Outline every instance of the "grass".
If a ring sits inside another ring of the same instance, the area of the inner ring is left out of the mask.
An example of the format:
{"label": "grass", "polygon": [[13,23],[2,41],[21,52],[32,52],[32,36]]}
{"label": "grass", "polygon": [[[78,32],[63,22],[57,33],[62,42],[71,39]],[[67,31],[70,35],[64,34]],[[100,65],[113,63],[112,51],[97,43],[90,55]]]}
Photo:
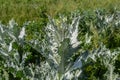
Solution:
{"label": "grass", "polygon": [[60,13],[68,13],[73,11],[76,10],[84,11],[91,10],[102,9],[100,8],[104,9],[109,10],[107,11],[114,9],[112,8],[116,8],[119,9],[120,5],[119,6],[120,2],[119,0],[0,0],[0,19],[3,23],[7,23],[9,20],[13,18],[14,19],[20,24],[22,24],[24,22],[29,20],[40,21],[46,17],[46,13],[47,14],[53,17]]}

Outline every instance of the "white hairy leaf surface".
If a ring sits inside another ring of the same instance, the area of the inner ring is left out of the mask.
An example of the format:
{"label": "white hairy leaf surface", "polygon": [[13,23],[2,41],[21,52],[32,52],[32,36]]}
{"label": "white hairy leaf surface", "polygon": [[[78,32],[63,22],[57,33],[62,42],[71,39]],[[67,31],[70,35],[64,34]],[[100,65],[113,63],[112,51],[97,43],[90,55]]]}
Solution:
{"label": "white hairy leaf surface", "polygon": [[25,28],[24,26],[21,30],[19,35],[18,38],[23,39],[23,38],[25,35]]}

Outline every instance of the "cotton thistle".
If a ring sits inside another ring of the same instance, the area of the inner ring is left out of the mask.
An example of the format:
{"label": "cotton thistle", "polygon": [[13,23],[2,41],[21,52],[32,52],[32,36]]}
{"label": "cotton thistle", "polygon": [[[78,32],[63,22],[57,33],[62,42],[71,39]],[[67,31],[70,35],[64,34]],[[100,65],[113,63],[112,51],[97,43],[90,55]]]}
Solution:
{"label": "cotton thistle", "polygon": [[[78,51],[80,43],[77,38],[78,36],[78,28],[79,24],[80,16],[74,17],[71,24],[67,23],[67,18],[62,18],[62,16],[59,18],[61,19],[59,24],[58,24],[54,21],[55,20],[50,18],[50,22],[48,24],[46,28],[47,38],[48,42],[50,45],[48,46],[51,53],[49,55],[49,59],[52,60],[56,67],[57,65],[58,69],[58,74],[60,75],[59,78],[62,79],[65,77],[68,78],[72,78],[68,76],[71,74],[67,74],[68,71],[72,72],[70,71],[75,70],[82,67],[82,64],[81,59],[77,59],[75,62],[71,62],[70,60],[76,51]],[[72,73],[71,75],[73,75]]]}

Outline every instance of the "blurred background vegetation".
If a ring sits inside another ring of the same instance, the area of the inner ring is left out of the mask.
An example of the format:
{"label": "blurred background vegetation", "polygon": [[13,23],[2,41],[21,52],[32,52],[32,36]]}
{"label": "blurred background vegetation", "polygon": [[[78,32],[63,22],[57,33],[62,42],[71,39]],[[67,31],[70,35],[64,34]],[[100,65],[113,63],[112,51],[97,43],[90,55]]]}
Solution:
{"label": "blurred background vegetation", "polygon": [[[48,21],[48,17],[47,15],[51,16],[52,18],[56,18],[56,21],[58,18],[60,13],[61,14],[69,17],[70,16],[72,12],[77,12],[84,16],[80,23],[80,28],[82,28],[83,29],[81,34],[85,35],[86,31],[88,31],[88,30],[90,26],[92,21],[92,25],[95,27],[97,22],[100,22],[96,20],[96,12],[97,10],[101,12],[103,14],[101,15],[107,14],[111,14],[115,13],[115,12],[120,10],[120,0],[0,0],[0,19],[1,23],[8,24],[9,20],[13,19],[21,26],[27,21],[32,21],[34,22],[30,23],[29,27],[27,27],[27,34],[29,34],[27,37],[28,40],[33,39],[35,36],[34,32],[39,32],[43,35],[45,34],[44,29],[44,25],[45,27]],[[93,43],[95,44],[92,46],[98,47],[99,44],[98,44],[100,40],[109,48],[115,48],[120,46],[120,29],[115,30],[111,31],[113,32],[112,34],[108,32],[109,33],[105,33],[106,36],[103,38],[100,37],[95,29],[92,29],[91,33],[92,32],[94,36]],[[112,40],[112,44],[111,42]]]}
{"label": "blurred background vegetation", "polygon": [[82,12],[83,11],[93,11],[97,9],[104,9],[108,11],[114,10],[112,9],[115,8],[119,10],[120,8],[120,0],[0,0],[0,21],[1,19],[2,23],[6,23],[13,18],[17,23],[21,24],[25,22],[26,21],[30,20],[34,21],[33,20],[37,22],[46,22],[46,15],[50,15],[50,16],[54,17],[60,13],[68,14],[69,13],[72,11],[78,10]]}

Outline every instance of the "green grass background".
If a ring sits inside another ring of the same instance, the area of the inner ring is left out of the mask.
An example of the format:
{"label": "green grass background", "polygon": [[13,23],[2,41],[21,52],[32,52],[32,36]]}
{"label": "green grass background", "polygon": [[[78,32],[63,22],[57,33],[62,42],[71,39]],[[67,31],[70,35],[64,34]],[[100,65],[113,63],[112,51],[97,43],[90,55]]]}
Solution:
{"label": "green grass background", "polygon": [[21,24],[26,21],[30,20],[38,22],[42,20],[44,19],[42,18],[47,17],[44,15],[49,15],[53,17],[55,16],[59,13],[68,13],[75,10],[86,11],[92,11],[98,9],[104,9],[108,10],[108,11],[113,9],[114,8],[118,9],[119,11],[120,7],[120,0],[0,0],[0,19],[3,23],[7,23],[9,20],[13,18],[17,23]]}

